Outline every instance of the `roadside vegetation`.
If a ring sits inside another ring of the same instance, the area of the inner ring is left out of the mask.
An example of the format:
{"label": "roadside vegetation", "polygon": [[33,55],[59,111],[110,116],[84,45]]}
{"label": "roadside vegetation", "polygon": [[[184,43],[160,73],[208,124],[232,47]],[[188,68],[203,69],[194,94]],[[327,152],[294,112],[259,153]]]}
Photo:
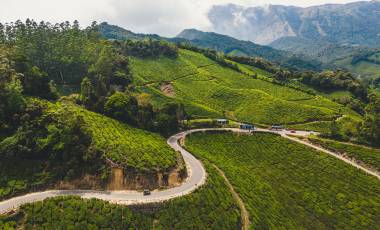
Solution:
{"label": "roadside vegetation", "polygon": [[202,159],[206,159],[215,164],[224,172],[246,205],[249,212],[252,225],[252,229],[263,228],[278,228],[291,229],[295,228],[332,229],[350,228],[355,229],[369,229],[379,225],[380,215],[379,197],[380,185],[378,180],[326,154],[315,151],[307,147],[272,134],[256,133],[249,135],[227,133],[196,133],[189,136],[186,140],[186,148]]}
{"label": "roadside vegetation", "polygon": [[367,147],[367,146],[358,145],[350,143],[341,142],[315,137],[310,137],[308,138],[312,143],[320,145],[325,148],[330,150],[344,155],[357,161],[359,161],[367,166],[376,170],[380,172],[380,149]]}
{"label": "roadside vegetation", "polygon": [[30,229],[54,228],[54,225],[64,229],[173,229],[240,229],[241,223],[240,211],[231,194],[224,180],[218,173],[209,163],[205,163],[208,174],[207,184],[190,195],[174,199],[161,204],[155,204],[130,207],[126,206],[110,204],[107,202],[94,199],[90,200],[84,200],[78,197],[60,197],[48,199],[43,202],[38,202],[22,206],[16,214],[5,216],[0,216],[0,228],[11,229],[21,228]]}

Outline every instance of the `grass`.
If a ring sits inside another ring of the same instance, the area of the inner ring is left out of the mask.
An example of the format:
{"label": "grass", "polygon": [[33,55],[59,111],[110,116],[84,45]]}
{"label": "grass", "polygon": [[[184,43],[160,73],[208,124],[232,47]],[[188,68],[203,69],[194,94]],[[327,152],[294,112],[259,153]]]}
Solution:
{"label": "grass", "polygon": [[340,142],[332,140],[324,139],[316,137],[309,137],[309,140],[314,143],[322,146],[332,151],[344,154],[351,158],[360,161],[370,167],[380,171],[380,149],[370,148],[364,146],[356,145],[349,143]]}
{"label": "grass", "polygon": [[252,135],[242,135],[230,133],[196,133],[186,138],[186,147],[200,158],[209,160],[223,170],[230,181],[246,205],[249,211],[252,229],[376,229],[380,224],[380,182],[374,177],[369,176],[357,169],[326,154],[322,153],[272,134],[256,133]]}
{"label": "grass", "polygon": [[82,118],[85,124],[85,131],[91,136],[92,140],[91,146],[96,150],[101,152],[108,158],[114,162],[123,166],[138,170],[151,171],[165,171],[176,166],[176,153],[166,144],[166,140],[159,135],[139,129],[137,129],[113,119],[84,109],[69,103],[51,104],[48,112],[58,115],[65,112],[65,111]]}
{"label": "grass", "polygon": [[[179,50],[179,58],[173,59],[161,57],[157,59],[144,59],[132,58],[131,67],[135,77],[135,83],[139,92],[146,92],[152,95],[153,104],[159,107],[163,103],[170,101],[176,101],[184,104],[187,113],[195,118],[215,118],[224,116],[230,119],[267,125],[275,123],[289,124],[294,123],[302,123],[314,121],[330,121],[336,118],[339,113],[344,114],[352,112],[348,109],[343,108],[338,104],[324,97],[315,98],[315,96],[296,89],[268,82],[272,74],[256,68],[240,65],[240,68],[245,68],[252,73],[257,73],[257,79],[218,64],[199,53],[186,50]],[[160,92],[159,86],[163,82],[170,82],[175,90],[173,96],[167,96]]]}
{"label": "grass", "polygon": [[84,200],[77,197],[61,197],[49,199],[43,202],[39,202],[22,206],[18,213],[14,216],[0,216],[0,230],[6,226],[10,227],[9,229],[17,228],[36,229],[49,229],[58,226],[62,229],[219,229],[238,229],[240,225],[240,211],[237,205],[234,201],[223,179],[211,165],[207,163],[205,163],[208,173],[207,184],[190,195],[171,200],[162,204],[140,206],[140,208],[131,208],[124,206],[119,206],[95,199],[89,200]]}

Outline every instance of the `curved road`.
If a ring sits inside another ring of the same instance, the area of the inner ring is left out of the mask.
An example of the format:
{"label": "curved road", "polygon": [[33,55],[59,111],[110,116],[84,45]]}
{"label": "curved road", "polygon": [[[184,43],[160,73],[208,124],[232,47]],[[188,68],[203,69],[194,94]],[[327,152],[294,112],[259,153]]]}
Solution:
{"label": "curved road", "polygon": [[[151,195],[145,197],[141,192],[133,191],[106,191],[84,190],[53,190],[42,192],[31,193],[26,195],[13,198],[0,202],[0,214],[8,212],[19,207],[20,205],[43,200],[47,198],[66,195],[76,195],[85,198],[95,198],[119,204],[137,204],[159,202],[186,195],[192,192],[205,183],[206,179],[206,172],[201,162],[178,144],[178,141],[182,138],[191,133],[197,132],[214,131],[223,130],[244,133],[249,133],[249,131],[233,128],[210,128],[206,129],[197,129],[185,131],[172,136],[166,141],[175,151],[179,151],[182,155],[186,164],[188,173],[188,177],[184,183],[180,186],[161,191],[152,191]],[[289,134],[299,136],[307,136],[311,134],[311,132],[301,131],[297,131],[297,133],[293,134],[288,131],[274,131],[263,129],[257,129],[256,132],[267,132],[279,134],[283,137],[308,146],[331,155],[363,171],[380,179],[380,175],[358,164],[335,153],[317,146],[287,135]]]}

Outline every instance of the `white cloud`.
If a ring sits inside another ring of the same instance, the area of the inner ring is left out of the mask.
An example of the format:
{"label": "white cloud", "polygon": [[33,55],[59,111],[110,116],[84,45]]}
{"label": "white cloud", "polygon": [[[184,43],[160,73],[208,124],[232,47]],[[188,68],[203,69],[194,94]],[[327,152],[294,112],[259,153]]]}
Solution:
{"label": "white cloud", "polygon": [[146,33],[155,33],[167,36],[174,36],[183,29],[188,28],[208,29],[209,23],[206,14],[209,8],[214,4],[221,4],[232,3],[250,6],[269,4],[276,4],[306,6],[328,3],[340,3],[353,2],[350,0],[267,0],[0,0],[0,22],[7,22],[14,21],[18,19],[24,20],[27,18],[55,22],[79,20],[82,25],[88,25],[94,20],[99,22],[106,21],[112,24],[116,24],[137,32]]}

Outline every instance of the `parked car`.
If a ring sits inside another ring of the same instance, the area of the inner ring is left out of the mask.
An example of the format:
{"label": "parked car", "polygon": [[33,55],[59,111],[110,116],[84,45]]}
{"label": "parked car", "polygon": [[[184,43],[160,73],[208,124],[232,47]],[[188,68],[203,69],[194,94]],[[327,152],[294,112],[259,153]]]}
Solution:
{"label": "parked car", "polygon": [[296,130],[290,130],[290,133],[296,133]]}
{"label": "parked car", "polygon": [[148,189],[144,189],[143,194],[144,196],[151,195],[151,191]]}

